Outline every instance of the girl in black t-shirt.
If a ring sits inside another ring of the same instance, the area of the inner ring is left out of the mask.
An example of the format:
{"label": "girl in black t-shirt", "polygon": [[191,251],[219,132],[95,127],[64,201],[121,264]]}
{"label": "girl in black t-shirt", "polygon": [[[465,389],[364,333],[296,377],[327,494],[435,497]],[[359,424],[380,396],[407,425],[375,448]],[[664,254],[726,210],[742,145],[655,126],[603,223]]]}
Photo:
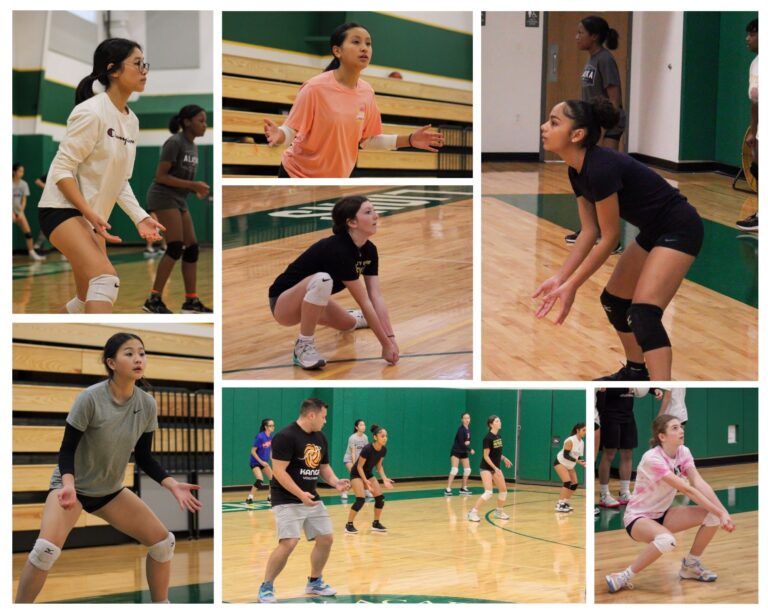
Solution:
{"label": "girl in black t-shirt", "polygon": [[[619,239],[621,218],[638,227],[641,232],[620,258],[600,298],[609,321],[616,329],[628,362],[619,372],[599,379],[618,380],[671,380],[672,346],[662,323],[662,313],[677,291],[700,250],[703,239],[703,224],[698,214],[681,193],[649,168],[625,154],[597,146],[603,128],[613,127],[618,119],[617,111],[606,98],[597,98],[589,102],[570,100],[557,104],[541,128],[543,148],[559,155],[568,166],[569,176],[577,201],[582,230],[573,250],[559,271],[540,285],[533,296],[543,298],[535,314],[539,318],[545,317],[559,299],[562,306],[555,323],[562,324],[568,316],[578,289],[604,264]],[[598,235],[603,238],[595,245]]]}
{"label": "girl in black t-shirt", "polygon": [[458,473],[458,466],[460,461],[463,468],[462,483],[462,487],[458,492],[463,495],[469,495],[468,480],[471,473],[469,461],[469,455],[475,452],[470,446],[471,433],[469,428],[470,420],[470,413],[464,412],[461,417],[462,424],[459,427],[454,438],[450,454],[451,468],[448,478],[447,486],[444,492],[444,496],[452,496],[452,484],[454,479]]}
{"label": "girl in black t-shirt", "polygon": [[506,468],[511,468],[512,462],[502,454],[502,439],[498,434],[501,428],[501,419],[495,415],[490,415],[487,421],[489,431],[483,439],[483,457],[480,463],[480,474],[484,489],[484,493],[478,498],[467,517],[469,521],[480,522],[479,510],[482,505],[492,497],[494,483],[498,491],[497,506],[493,517],[508,521],[509,517],[502,509],[507,496],[507,486],[500,466],[503,461]]}
{"label": "girl in black t-shirt", "polygon": [[[399,361],[399,350],[378,279],[378,253],[374,244],[369,240],[377,231],[378,214],[369,200],[364,196],[344,197],[335,204],[332,213],[334,235],[318,241],[301,254],[275,281],[269,289],[270,308],[276,321],[285,326],[301,325],[293,354],[293,364],[306,369],[318,369],[325,366],[326,361],[315,347],[314,332],[319,323],[345,332],[370,327],[382,345],[382,357],[392,365]],[[329,297],[346,287],[361,309],[348,311]]]}
{"label": "girl in black t-shirt", "polygon": [[[384,505],[384,496],[380,485],[392,490],[394,482],[385,475],[383,467],[383,459],[386,455],[387,451],[386,445],[388,437],[386,429],[375,424],[370,429],[373,436],[373,443],[367,444],[362,450],[350,473],[351,485],[356,497],[349,512],[345,533],[357,535],[358,531],[353,524],[354,519],[365,503],[365,490],[369,491],[374,497],[374,520],[372,524],[372,531],[381,532],[388,531],[380,522],[381,515]],[[375,467],[381,479],[381,484],[373,474]]]}

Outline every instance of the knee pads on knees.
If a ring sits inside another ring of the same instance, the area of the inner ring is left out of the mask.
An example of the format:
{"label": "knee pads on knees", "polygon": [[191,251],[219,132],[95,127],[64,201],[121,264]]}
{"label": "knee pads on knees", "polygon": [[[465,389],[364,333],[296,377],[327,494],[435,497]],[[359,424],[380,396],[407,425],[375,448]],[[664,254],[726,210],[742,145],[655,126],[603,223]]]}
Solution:
{"label": "knee pads on knees", "polygon": [[562,483],[562,487],[566,489],[571,489],[572,484],[570,481],[566,481]]}
{"label": "knee pads on knees", "polygon": [[385,499],[384,495],[382,494],[377,496],[374,499],[375,502],[374,507],[377,509],[381,509],[384,507]]}
{"label": "knee pads on knees", "polygon": [[170,531],[165,539],[149,547],[148,552],[149,556],[154,560],[161,563],[168,562],[173,558],[175,546],[175,536]]}
{"label": "knee pads on knees", "polygon": [[627,313],[627,318],[631,329],[635,336],[638,343],[643,351],[645,352],[664,347],[670,347],[671,344],[662,322],[663,311],[660,307],[649,304],[633,303]]}
{"label": "knee pads on knees", "polygon": [[365,504],[365,497],[356,497],[354,502],[351,507],[355,512],[359,512]]}
{"label": "knee pads on knees", "polygon": [[327,305],[332,292],[333,284],[331,276],[326,273],[321,272],[313,275],[307,286],[307,290],[304,299],[305,301],[315,305],[322,306]]}
{"label": "knee pads on knees", "polygon": [[66,309],[68,313],[75,314],[85,313],[85,302],[81,300],[76,296],[66,303]]}
{"label": "knee pads on knees", "polygon": [[485,490],[482,495],[480,495],[481,500],[486,501],[487,501],[492,497],[493,491],[491,490]]}
{"label": "knee pads on knees", "polygon": [[86,301],[99,301],[108,302],[112,304],[116,301],[120,287],[119,278],[113,275],[103,274],[90,279],[86,297]]}
{"label": "knee pads on knees", "polygon": [[458,467],[452,467],[450,470],[450,475],[455,476],[458,474]]}
{"label": "knee pads on knees", "polygon": [[651,543],[663,554],[673,551],[677,545],[676,541],[673,535],[669,533],[660,533],[655,537]]}
{"label": "knee pads on knees", "polygon": [[721,523],[719,518],[714,514],[710,512],[705,518],[702,524],[709,527],[714,526],[719,526]]}
{"label": "knee pads on knees", "polygon": [[609,321],[618,332],[628,333],[633,332],[627,321],[627,313],[632,303],[631,299],[624,299],[611,294],[605,288],[600,297],[600,301]]}
{"label": "knee pads on knees", "polygon": [[578,487],[578,483],[571,483],[569,487],[568,488],[572,491],[576,491]]}
{"label": "knee pads on knees", "polygon": [[504,492],[500,492],[498,495],[498,500],[503,502],[504,501],[505,501],[507,497],[507,493],[505,490]]}
{"label": "knee pads on knees", "polygon": [[28,233],[24,233],[25,240],[26,239],[32,239],[33,237],[33,235],[31,233],[27,232]]}
{"label": "knee pads on knees", "polygon": [[463,476],[467,477],[471,475],[471,468],[467,467],[463,469]]}
{"label": "knee pads on knees", "polygon": [[35,543],[29,555],[28,559],[31,564],[38,569],[45,571],[49,571],[61,553],[61,549],[54,544],[42,538],[38,538]]}
{"label": "knee pads on knees", "polygon": [[190,263],[194,263],[198,261],[199,255],[199,245],[197,243],[190,245],[188,245],[184,251],[182,259],[185,262]]}
{"label": "knee pads on knees", "polygon": [[166,250],[165,254],[170,258],[174,260],[179,260],[184,252],[184,245],[182,241],[172,241],[167,243]]}

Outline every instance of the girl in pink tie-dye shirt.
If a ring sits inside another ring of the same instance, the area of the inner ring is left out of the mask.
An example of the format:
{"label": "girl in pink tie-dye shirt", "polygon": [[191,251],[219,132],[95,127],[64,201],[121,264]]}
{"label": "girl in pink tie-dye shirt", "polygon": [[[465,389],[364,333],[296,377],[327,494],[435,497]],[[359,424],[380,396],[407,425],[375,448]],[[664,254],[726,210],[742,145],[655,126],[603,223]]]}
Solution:
{"label": "girl in pink tie-dye shirt", "polygon": [[[644,454],[638,467],[635,489],[624,515],[625,528],[632,539],[648,544],[625,570],[605,576],[609,591],[615,592],[624,588],[633,588],[631,578],[666,553],[673,551],[677,545],[674,534],[698,526],[697,533],[689,553],[683,560],[679,574],[681,579],[692,579],[704,582],[711,582],[717,580],[717,574],[704,567],[699,558],[719,528],[731,533],[736,528],[729,514],[707,482],[699,475],[690,451],[684,444],[684,430],[679,420],[671,415],[665,414],[656,418],[652,425],[651,449]],[[678,492],[686,496],[699,505],[671,506]]]}

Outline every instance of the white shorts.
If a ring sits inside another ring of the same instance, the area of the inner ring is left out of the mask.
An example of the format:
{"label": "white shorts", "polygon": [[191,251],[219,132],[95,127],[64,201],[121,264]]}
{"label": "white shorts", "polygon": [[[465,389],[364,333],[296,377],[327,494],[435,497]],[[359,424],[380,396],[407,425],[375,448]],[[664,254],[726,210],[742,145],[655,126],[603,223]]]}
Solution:
{"label": "white shorts", "polygon": [[324,505],[321,501],[317,506],[306,506],[302,504],[286,504],[274,506],[272,510],[275,516],[277,528],[278,539],[300,539],[302,527],[308,541],[314,540],[317,536],[328,535],[333,533],[332,522]]}

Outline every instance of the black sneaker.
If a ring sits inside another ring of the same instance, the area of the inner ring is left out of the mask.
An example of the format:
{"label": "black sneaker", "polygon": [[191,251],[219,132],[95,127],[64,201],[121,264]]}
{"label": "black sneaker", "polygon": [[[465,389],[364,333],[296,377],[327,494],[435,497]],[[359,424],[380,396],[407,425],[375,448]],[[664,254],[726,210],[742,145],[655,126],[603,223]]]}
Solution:
{"label": "black sneaker", "polygon": [[372,530],[378,532],[387,532],[387,530],[378,520],[374,520],[372,524]]}
{"label": "black sneaker", "polygon": [[579,236],[580,232],[580,230],[568,235],[566,235],[564,239],[566,243],[571,244],[575,243]]}
{"label": "black sneaker", "polygon": [[203,305],[198,297],[187,299],[183,304],[181,308],[181,313],[187,314],[202,313],[213,313],[213,310]]}
{"label": "black sneaker", "polygon": [[645,366],[641,369],[636,369],[623,365],[621,369],[615,373],[594,379],[593,381],[650,381],[649,374]]}
{"label": "black sneaker", "polygon": [[744,231],[757,232],[758,230],[758,213],[756,213],[742,220],[737,221],[736,224],[737,228]]}
{"label": "black sneaker", "polygon": [[452,496],[453,494],[451,489],[445,489],[444,492],[444,496]]}
{"label": "black sneaker", "polygon": [[352,522],[347,522],[345,526],[345,533],[350,534],[357,534],[359,530],[357,530]]}
{"label": "black sneaker", "polygon": [[249,498],[246,498],[245,503],[250,505],[254,503],[254,501],[251,497],[247,497]]}
{"label": "black sneaker", "polygon": [[160,295],[152,293],[145,303],[143,307],[143,311],[150,313],[169,314],[173,313],[163,302]]}
{"label": "black sneaker", "polygon": [[463,487],[459,489],[459,494],[462,495],[469,495],[471,494],[471,490],[468,488],[463,488]]}

